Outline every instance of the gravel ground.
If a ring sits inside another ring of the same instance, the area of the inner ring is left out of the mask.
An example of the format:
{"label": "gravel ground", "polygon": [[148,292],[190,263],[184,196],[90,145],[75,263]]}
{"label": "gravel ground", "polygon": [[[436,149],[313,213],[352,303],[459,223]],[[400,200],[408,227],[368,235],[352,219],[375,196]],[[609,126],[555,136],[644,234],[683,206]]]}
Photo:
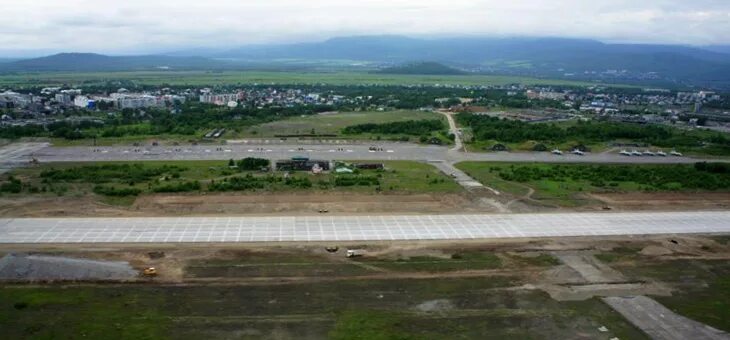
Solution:
{"label": "gravel ground", "polygon": [[45,280],[126,280],[135,278],[138,273],[126,262],[98,261],[61,257],[42,256],[18,254],[8,254],[0,260],[0,280],[22,281]]}

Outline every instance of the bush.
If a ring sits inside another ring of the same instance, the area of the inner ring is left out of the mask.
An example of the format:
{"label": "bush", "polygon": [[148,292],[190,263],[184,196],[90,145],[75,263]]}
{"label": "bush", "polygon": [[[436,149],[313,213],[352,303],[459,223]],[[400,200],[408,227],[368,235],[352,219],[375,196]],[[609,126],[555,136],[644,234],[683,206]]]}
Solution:
{"label": "bush", "polygon": [[376,186],[380,185],[380,179],[376,176],[360,176],[356,175],[354,176],[342,175],[336,177],[334,183],[335,186],[340,186],[344,187],[349,186]]}
{"label": "bush", "polygon": [[238,191],[247,190],[262,189],[265,185],[266,179],[260,179],[253,176],[249,174],[250,175],[228,178],[223,181],[211,183],[208,187],[208,191],[216,191],[220,192],[229,191]]}
{"label": "bush", "polygon": [[383,123],[384,124],[369,123],[350,126],[343,129],[343,134],[360,134],[364,133],[381,134],[402,134],[418,136],[421,135],[429,135],[433,132],[445,129],[444,123],[440,120],[410,120],[410,121]]}
{"label": "bush", "polygon": [[139,195],[142,191],[136,188],[118,188],[107,186],[95,186],[93,189],[94,193],[101,195],[110,196],[120,197],[127,196],[135,196]]}
{"label": "bush", "polygon": [[173,183],[153,188],[153,192],[162,193],[168,193],[185,192],[198,191],[202,188],[200,182],[196,181],[186,181],[188,182]]}
{"label": "bush", "polygon": [[524,182],[545,180],[558,181],[564,181],[568,179],[587,182],[596,187],[616,187],[622,182],[633,182],[639,184],[648,189],[675,190],[686,189],[721,190],[730,189],[730,172],[723,172],[723,164],[717,167],[708,164],[698,163],[693,166],[685,165],[546,165],[522,165],[503,167],[498,170],[498,177],[508,181]]}
{"label": "bush", "polygon": [[22,189],[23,186],[21,181],[11,176],[10,176],[7,182],[0,184],[0,192],[13,193],[19,193],[23,190]]}
{"label": "bush", "polygon": [[266,159],[247,157],[237,162],[238,169],[242,171],[245,170],[259,170],[264,167],[270,167],[270,160]]}

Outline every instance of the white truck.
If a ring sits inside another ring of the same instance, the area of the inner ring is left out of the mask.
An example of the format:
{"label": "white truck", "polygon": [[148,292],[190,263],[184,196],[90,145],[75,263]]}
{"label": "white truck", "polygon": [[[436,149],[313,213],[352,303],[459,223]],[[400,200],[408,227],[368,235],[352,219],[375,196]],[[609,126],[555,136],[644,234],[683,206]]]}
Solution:
{"label": "white truck", "polygon": [[346,253],[346,257],[350,258],[357,257],[365,256],[366,250],[362,249],[348,249]]}

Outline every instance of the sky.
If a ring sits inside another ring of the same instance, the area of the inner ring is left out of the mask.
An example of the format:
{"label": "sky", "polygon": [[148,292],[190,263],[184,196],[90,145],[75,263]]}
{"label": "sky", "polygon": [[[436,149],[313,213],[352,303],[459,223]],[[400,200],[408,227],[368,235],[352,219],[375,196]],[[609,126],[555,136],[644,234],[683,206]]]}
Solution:
{"label": "sky", "polygon": [[0,57],[54,52],[92,52],[118,54],[153,53],[198,47],[232,48],[249,44],[303,42],[317,41],[339,36],[395,34],[419,37],[444,36],[513,36],[590,38],[608,42],[618,42],[705,45],[730,44],[730,0],[409,0],[327,0],[315,1],[293,0],[62,0],[0,0]]}

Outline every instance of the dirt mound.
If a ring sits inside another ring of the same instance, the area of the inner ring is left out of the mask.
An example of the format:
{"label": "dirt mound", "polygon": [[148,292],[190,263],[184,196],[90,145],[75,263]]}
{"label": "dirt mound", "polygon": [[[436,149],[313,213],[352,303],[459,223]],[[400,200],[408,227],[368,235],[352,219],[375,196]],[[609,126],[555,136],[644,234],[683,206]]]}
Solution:
{"label": "dirt mound", "polygon": [[98,261],[61,257],[8,254],[0,260],[0,280],[21,281],[73,280],[129,280],[135,278],[138,273],[126,262]]}

